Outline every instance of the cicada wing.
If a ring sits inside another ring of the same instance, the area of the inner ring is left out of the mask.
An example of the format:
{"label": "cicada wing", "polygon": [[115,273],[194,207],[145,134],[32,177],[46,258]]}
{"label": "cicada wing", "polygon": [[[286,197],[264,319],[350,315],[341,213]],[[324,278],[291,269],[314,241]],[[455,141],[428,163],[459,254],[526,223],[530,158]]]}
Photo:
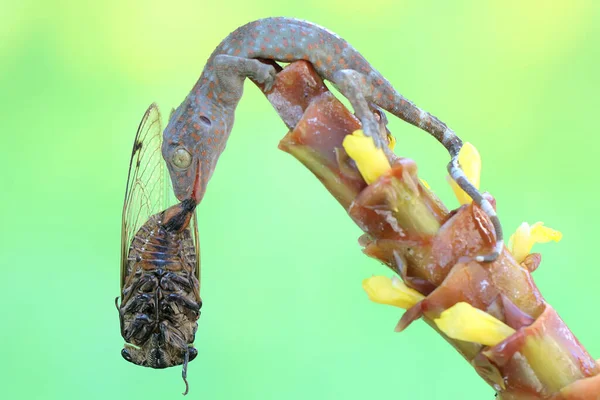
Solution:
{"label": "cicada wing", "polygon": [[166,176],[167,172],[161,155],[162,135],[162,127],[161,116],[157,105],[152,103],[146,111],[139,125],[135,138],[131,155],[122,216],[121,255],[121,291],[126,277],[129,248],[136,234],[149,217],[167,208],[168,192],[168,180]]}

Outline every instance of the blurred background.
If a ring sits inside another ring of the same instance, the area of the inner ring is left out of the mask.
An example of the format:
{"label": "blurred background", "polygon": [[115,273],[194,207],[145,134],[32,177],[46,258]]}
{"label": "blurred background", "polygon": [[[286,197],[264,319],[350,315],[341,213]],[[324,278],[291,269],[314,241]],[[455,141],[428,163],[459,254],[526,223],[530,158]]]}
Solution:
{"label": "blurred background", "polygon": [[[119,293],[120,219],[131,146],[140,117],[151,102],[156,100],[165,114],[183,100],[198,77],[209,54],[230,31],[256,18],[281,15],[311,20],[345,37],[407,97],[449,124],[463,139],[476,144],[483,158],[482,189],[494,193],[505,229],[509,235],[522,221],[542,221],[565,234],[561,243],[536,246],[545,258],[534,277],[546,297],[592,354],[600,358],[599,324],[593,304],[599,303],[597,182],[598,140],[600,5],[593,1],[412,1],[372,0],[364,2],[306,0],[278,4],[272,1],[110,0],[100,2],[0,0],[0,177],[1,183],[0,264],[2,268],[0,378],[4,399],[178,399],[183,388],[180,367],[155,371],[129,364],[119,356],[123,344],[113,300]],[[202,246],[203,310],[196,342],[200,355],[189,366],[190,399],[355,399],[396,397],[410,399],[492,399],[493,393],[462,358],[423,322],[417,322],[401,335],[392,332],[402,310],[370,303],[361,288],[361,280],[373,274],[390,274],[384,267],[362,255],[357,241],[360,231],[314,177],[292,157],[276,149],[286,130],[262,94],[248,81],[230,141],[198,211]],[[448,155],[430,136],[393,118],[389,127],[398,139],[396,153],[416,159],[422,175],[450,208],[458,205],[444,177]]]}

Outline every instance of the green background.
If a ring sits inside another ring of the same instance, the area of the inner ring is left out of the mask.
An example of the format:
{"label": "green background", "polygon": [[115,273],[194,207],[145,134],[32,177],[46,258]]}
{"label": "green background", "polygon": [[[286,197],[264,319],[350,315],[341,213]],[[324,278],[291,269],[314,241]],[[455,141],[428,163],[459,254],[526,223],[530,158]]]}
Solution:
{"label": "green background", "polygon": [[[597,188],[599,79],[600,6],[595,1],[411,1],[371,0],[364,2],[306,0],[290,6],[269,1],[148,1],[48,2],[0,0],[0,157],[1,201],[0,234],[1,297],[0,362],[1,397],[9,399],[180,399],[183,388],[179,368],[152,370],[125,363],[119,353],[123,343],[113,299],[119,292],[120,218],[129,157],[135,130],[146,107],[154,100],[166,111],[180,103],[193,85],[212,49],[232,30],[250,20],[273,15],[293,16],[317,22],[346,38],[407,97],[448,123],[459,135],[477,145],[483,160],[482,188],[495,194],[505,230],[510,233],[523,221],[542,221],[564,233],[563,242],[536,247],[544,253],[544,263],[534,276],[543,293],[593,355],[600,356],[598,334],[598,235]],[[330,195],[296,160],[275,148],[286,130],[262,95],[250,82],[239,107],[231,140],[199,209],[204,306],[196,343],[200,356],[189,365],[190,399],[354,399],[377,398],[422,399],[492,399],[493,393],[459,355],[426,325],[419,321],[402,334],[392,332],[402,310],[370,303],[361,288],[362,278],[389,271],[361,254],[357,241],[360,232]],[[446,152],[432,138],[394,118],[390,126],[398,140],[397,153],[417,159],[422,176],[451,208],[457,203],[445,181]]]}

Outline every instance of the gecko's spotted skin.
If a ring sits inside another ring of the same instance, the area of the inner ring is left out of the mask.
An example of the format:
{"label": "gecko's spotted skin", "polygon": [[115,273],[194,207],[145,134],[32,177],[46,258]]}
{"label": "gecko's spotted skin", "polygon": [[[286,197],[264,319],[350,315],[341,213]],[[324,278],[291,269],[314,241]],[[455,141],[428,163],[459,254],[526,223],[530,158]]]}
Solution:
{"label": "gecko's spotted skin", "polygon": [[[368,63],[364,57],[343,39],[331,31],[309,22],[284,17],[263,19],[246,24],[233,32],[219,44],[208,60],[202,74],[190,93],[173,114],[164,133],[163,154],[168,166],[176,196],[181,200],[193,197],[197,203],[201,201],[218,159],[224,149],[233,125],[235,109],[242,95],[244,78],[251,78],[268,89],[273,83],[275,72],[273,67],[257,60],[264,59],[285,62],[305,60],[310,62],[321,77],[333,83],[349,101],[362,124],[365,134],[372,137],[378,146],[387,150],[372,111],[375,105],[406,121],[428,132],[446,147],[452,158],[448,169],[459,185],[479,203],[482,197],[474,186],[464,177],[456,159],[463,142],[445,124],[400,95],[384,77]],[[489,215],[496,229],[497,244],[494,253],[488,259],[495,259],[503,247],[500,225],[495,214]]]}

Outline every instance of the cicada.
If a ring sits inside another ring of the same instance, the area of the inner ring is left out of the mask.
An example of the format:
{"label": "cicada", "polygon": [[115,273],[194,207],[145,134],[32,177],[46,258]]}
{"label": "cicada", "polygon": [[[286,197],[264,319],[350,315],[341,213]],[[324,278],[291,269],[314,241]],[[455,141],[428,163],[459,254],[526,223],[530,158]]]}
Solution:
{"label": "cicada", "polygon": [[193,346],[202,304],[199,291],[200,273],[199,246],[195,208],[196,204],[191,198],[167,209],[170,187],[161,153],[162,129],[160,113],[156,105],[152,104],[145,113],[137,131],[131,156],[122,217],[122,235],[120,284],[121,292],[119,310],[121,334],[126,343],[121,352],[123,358],[137,365],[154,368],[163,368],[182,365],[182,376],[185,383],[184,395],[188,393],[187,372],[188,362],[197,357],[197,351]]}

